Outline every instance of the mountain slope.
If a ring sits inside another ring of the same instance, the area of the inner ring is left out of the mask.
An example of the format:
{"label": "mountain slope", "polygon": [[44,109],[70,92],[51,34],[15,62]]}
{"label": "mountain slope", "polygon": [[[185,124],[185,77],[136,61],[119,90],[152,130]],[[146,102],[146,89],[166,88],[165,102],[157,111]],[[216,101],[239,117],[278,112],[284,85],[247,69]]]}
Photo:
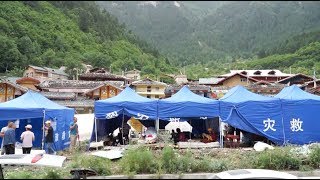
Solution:
{"label": "mountain slope", "polygon": [[[293,36],[303,33],[307,33],[320,29],[320,2],[280,2],[282,1],[272,2],[245,1],[239,2],[180,2],[137,1],[125,2],[107,1],[109,2],[96,2],[103,8],[118,17],[120,21],[126,23],[129,28],[155,46],[162,52],[172,56],[175,64],[181,65],[185,62],[188,64],[194,64],[199,62],[203,64],[209,61],[220,62],[229,62],[233,59],[241,57],[246,58],[253,57],[258,54],[274,47],[278,44]],[[174,4],[178,3],[179,7]]]}
{"label": "mountain slope", "polygon": [[96,67],[104,67],[113,71],[118,72],[135,68],[141,70],[143,74],[152,77],[159,76],[160,72],[171,72],[175,69],[168,64],[168,60],[159,54],[156,50],[140,39],[136,37],[133,33],[127,32],[124,25],[118,22],[117,18],[105,11],[101,12],[94,2],[60,1],[43,2],[35,1],[25,1],[21,2],[0,2],[0,72],[7,72],[11,70],[20,70],[30,64],[41,66],[58,67],[62,65],[66,65],[72,74],[72,68],[81,67],[81,62],[88,63]]}

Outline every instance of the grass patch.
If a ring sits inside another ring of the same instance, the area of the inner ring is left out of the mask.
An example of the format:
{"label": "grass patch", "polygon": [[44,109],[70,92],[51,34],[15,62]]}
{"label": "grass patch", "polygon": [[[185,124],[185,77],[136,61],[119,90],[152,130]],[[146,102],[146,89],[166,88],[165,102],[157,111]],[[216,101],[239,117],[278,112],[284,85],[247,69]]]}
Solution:
{"label": "grass patch", "polygon": [[317,148],[311,149],[311,153],[309,155],[308,160],[310,164],[310,166],[314,167],[315,168],[319,168],[320,164],[320,147],[315,147]]}
{"label": "grass patch", "polygon": [[136,148],[128,149],[122,158],[120,162],[121,170],[127,174],[138,173],[138,174],[143,173],[156,173],[156,172],[158,168],[157,160],[149,149],[145,147],[140,147]]}
{"label": "grass patch", "polygon": [[300,159],[291,154],[288,148],[276,148],[273,150],[267,150],[257,155],[253,162],[254,168],[270,169],[277,170],[298,170],[301,164],[302,164]]}
{"label": "grass patch", "polygon": [[110,160],[105,158],[82,154],[78,154],[73,156],[73,159],[70,166],[72,167],[70,168],[86,168],[94,170],[100,175],[111,175],[111,171],[110,169],[111,165],[111,161]]}

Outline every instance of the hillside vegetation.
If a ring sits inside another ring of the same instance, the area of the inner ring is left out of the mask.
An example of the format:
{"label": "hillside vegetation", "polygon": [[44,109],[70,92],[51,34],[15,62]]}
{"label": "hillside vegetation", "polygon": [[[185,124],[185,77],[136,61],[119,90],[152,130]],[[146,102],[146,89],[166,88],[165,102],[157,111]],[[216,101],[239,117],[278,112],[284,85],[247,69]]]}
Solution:
{"label": "hillside vegetation", "polygon": [[94,2],[66,1],[52,1],[48,2],[38,1],[24,1],[16,2],[0,2],[0,73],[20,74],[25,67],[30,64],[57,68],[63,65],[67,66],[69,74],[72,74],[74,68],[82,68],[81,63],[87,63],[97,67],[103,67],[114,72],[118,72],[135,69],[142,70],[142,74],[151,77],[157,77],[164,73],[174,72],[176,70],[169,64],[169,60],[159,54],[157,50],[126,29],[125,25],[118,22],[117,18],[105,11],[101,11]]}
{"label": "hillside vegetation", "polygon": [[[186,72],[193,72],[197,74],[187,74],[194,77],[202,76],[204,77],[227,71],[238,61],[249,61],[253,59],[266,60],[261,58],[278,54],[289,54],[294,53],[299,49],[313,42],[319,41],[320,19],[320,3],[315,1],[291,1],[287,2],[283,1],[265,1],[261,2],[257,1],[228,2],[214,1],[207,2],[189,1],[166,2],[154,1],[148,3],[141,1],[121,2],[113,1],[95,2],[115,16],[121,21],[125,23],[135,33],[146,40],[159,49],[159,51],[168,55],[172,64],[182,67],[186,66]],[[265,68],[289,68],[289,66],[283,67],[284,66],[264,65]],[[195,71],[200,69],[201,73]],[[203,70],[206,68],[210,70]]]}

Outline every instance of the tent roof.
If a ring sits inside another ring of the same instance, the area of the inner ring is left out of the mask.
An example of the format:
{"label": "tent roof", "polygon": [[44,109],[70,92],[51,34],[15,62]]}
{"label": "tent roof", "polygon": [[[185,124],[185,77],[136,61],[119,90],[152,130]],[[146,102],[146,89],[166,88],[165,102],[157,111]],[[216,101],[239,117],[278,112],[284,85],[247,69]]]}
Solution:
{"label": "tent roof", "polygon": [[107,99],[101,100],[96,101],[96,103],[113,103],[118,102],[116,103],[125,102],[132,102],[136,103],[143,102],[152,102],[157,101],[142,96],[138,94],[128,86],[123,90],[123,91],[116,96],[112,97]]}
{"label": "tent roof", "polygon": [[185,86],[172,96],[172,97],[164,99],[160,99],[158,103],[159,107],[158,110],[158,114],[160,119],[167,120],[171,118],[194,118],[207,117],[211,118],[219,116],[219,101],[212,99],[203,97],[194,93],[186,86]]}
{"label": "tent roof", "polygon": [[274,98],[261,95],[251,92],[244,88],[243,86],[239,85],[231,89],[219,100],[227,102],[238,103],[248,101],[259,101],[274,100]]}
{"label": "tent roof", "polygon": [[175,102],[173,103],[180,102],[188,102],[205,103],[218,103],[218,101],[214,99],[207,98],[196,94],[189,90],[191,89],[187,88],[189,87],[185,85],[176,93],[169,98],[159,100],[165,102]]}
{"label": "tent roof", "polygon": [[315,95],[304,91],[296,85],[291,85],[291,86],[283,88],[276,96],[273,97],[283,99],[300,100],[309,99],[316,100],[320,100],[320,96]]}
{"label": "tent roof", "polygon": [[48,99],[39,93],[29,90],[29,91],[21,96],[9,101],[2,103],[0,103],[0,108],[20,109],[32,109],[36,108],[41,109],[41,108],[46,109],[71,109],[58,104]]}

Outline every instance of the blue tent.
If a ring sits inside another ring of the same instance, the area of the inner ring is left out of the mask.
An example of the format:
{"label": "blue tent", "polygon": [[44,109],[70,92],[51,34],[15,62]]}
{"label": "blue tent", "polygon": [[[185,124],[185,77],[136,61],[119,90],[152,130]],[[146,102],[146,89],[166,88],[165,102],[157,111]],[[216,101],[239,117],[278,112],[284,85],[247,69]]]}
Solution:
{"label": "blue tent", "polygon": [[175,94],[172,97],[164,99],[160,99],[158,103],[158,114],[160,119],[165,120],[170,120],[170,118],[180,118],[184,119],[189,118],[200,118],[204,119],[218,117],[219,115],[219,101],[212,99],[207,98],[196,94],[189,90],[189,89],[186,85]]}
{"label": "blue tent", "polygon": [[43,136],[42,126],[44,120],[51,120],[54,131],[55,139],[54,146],[55,144],[55,150],[62,150],[66,148],[70,142],[69,137],[69,126],[73,119],[74,113],[74,109],[65,107],[55,103],[51,101],[42,95],[33,91],[29,91],[23,95],[19,97],[4,103],[0,103],[0,123],[1,127],[6,126],[9,120],[13,121],[19,126],[16,130],[16,140],[20,142],[20,136],[23,131],[25,131],[25,125],[30,124],[33,126],[32,130],[35,134],[35,138],[34,147],[41,147],[42,140]]}
{"label": "blue tent", "polygon": [[283,89],[283,90],[274,97],[281,98],[284,121],[284,125],[285,139],[287,143],[296,144],[303,144],[315,142],[320,142],[320,129],[317,118],[320,116],[320,96],[314,95],[302,90],[297,85],[293,85]]}
{"label": "blue tent", "polygon": [[283,121],[281,109],[281,103],[279,99],[268,97],[253,93],[249,91],[242,86],[237,86],[229,90],[220,100],[220,116],[223,122],[225,122],[236,128],[259,135],[263,136],[278,144],[284,144]]}
{"label": "blue tent", "polygon": [[[114,97],[102,100],[95,101],[94,107],[94,112],[96,120],[95,124],[97,124],[97,128],[94,124],[94,132],[97,130],[97,139],[99,139],[111,132],[121,125],[122,123],[121,119],[124,120],[124,124],[132,115],[135,119],[142,120],[157,120],[157,100],[154,100],[141,96],[129,87],[126,87],[121,93]],[[91,140],[95,140],[95,134],[92,134]],[[104,121],[106,120],[116,120],[114,121]]]}

